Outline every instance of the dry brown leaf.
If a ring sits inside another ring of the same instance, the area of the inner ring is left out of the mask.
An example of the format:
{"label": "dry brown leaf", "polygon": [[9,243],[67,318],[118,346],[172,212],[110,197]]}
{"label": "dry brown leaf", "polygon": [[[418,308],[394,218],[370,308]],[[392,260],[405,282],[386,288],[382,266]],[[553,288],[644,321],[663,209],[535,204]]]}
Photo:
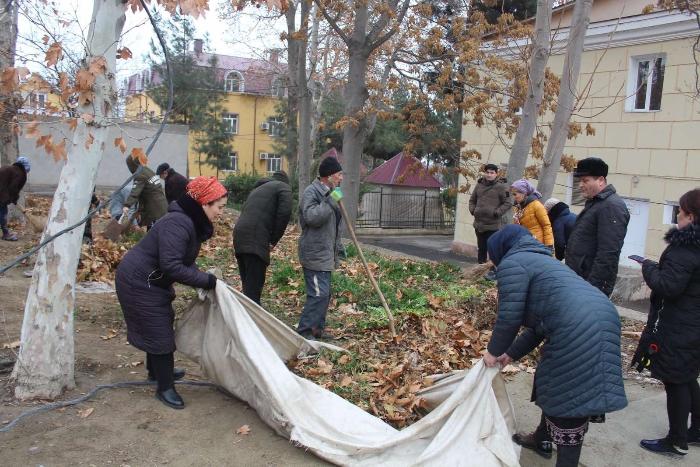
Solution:
{"label": "dry brown leaf", "polygon": [[243,435],[249,435],[251,431],[251,428],[247,424],[240,427],[236,430],[236,434]]}
{"label": "dry brown leaf", "polygon": [[68,125],[70,130],[74,132],[77,127],[78,123],[78,119],[76,118],[72,118],[68,120]]}
{"label": "dry brown leaf", "polygon": [[25,135],[28,137],[38,137],[39,135],[38,126],[39,128],[39,123],[38,121],[34,121],[32,122],[31,122],[27,125]]}
{"label": "dry brown leaf", "polygon": [[78,417],[85,419],[86,418],[90,416],[94,411],[95,410],[94,407],[89,408],[83,409],[78,411]]}
{"label": "dry brown leaf", "polygon": [[343,365],[348,363],[351,361],[351,357],[347,354],[343,354],[338,360],[338,363]]}
{"label": "dry brown leaf", "polygon": [[116,137],[114,141],[114,146],[118,148],[123,155],[126,151],[126,144],[123,138],[124,137]]}
{"label": "dry brown leaf", "polygon": [[353,380],[352,381],[352,377],[345,375],[347,376],[344,376],[340,383],[341,388],[342,387],[346,387],[351,385]]}
{"label": "dry brown leaf", "polygon": [[126,60],[132,58],[132,54],[131,50],[127,47],[123,47],[118,49],[117,50],[117,59],[122,59]]}
{"label": "dry brown leaf", "polygon": [[92,133],[88,133],[86,140],[84,145],[86,150],[89,150],[91,145],[94,143],[94,136]]}
{"label": "dry brown leaf", "polygon": [[57,63],[63,56],[63,50],[61,44],[55,41],[48,49],[45,56],[45,60],[48,67],[51,67],[57,64]]}
{"label": "dry brown leaf", "polygon": [[42,38],[42,41],[44,45],[47,45],[50,39],[48,35],[45,34]]}

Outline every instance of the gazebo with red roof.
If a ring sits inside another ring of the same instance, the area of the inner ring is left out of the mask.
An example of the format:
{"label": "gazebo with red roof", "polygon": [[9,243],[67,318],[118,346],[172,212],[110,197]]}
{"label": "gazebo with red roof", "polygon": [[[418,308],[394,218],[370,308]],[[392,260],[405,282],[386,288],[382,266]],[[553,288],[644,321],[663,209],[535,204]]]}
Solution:
{"label": "gazebo with red roof", "polygon": [[365,183],[372,185],[372,189],[363,195],[357,225],[363,227],[432,229],[444,227],[444,214],[440,194],[441,184],[415,156],[401,152],[373,170],[365,179]]}

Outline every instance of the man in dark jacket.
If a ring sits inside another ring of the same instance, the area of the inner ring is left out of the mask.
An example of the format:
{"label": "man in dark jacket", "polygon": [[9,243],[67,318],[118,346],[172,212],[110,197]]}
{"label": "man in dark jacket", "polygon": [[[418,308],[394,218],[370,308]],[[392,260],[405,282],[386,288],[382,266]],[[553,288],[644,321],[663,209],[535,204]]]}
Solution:
{"label": "man in dark jacket", "polygon": [[498,180],[498,167],[494,164],[487,164],[484,169],[484,176],[479,179],[470,198],[469,205],[469,211],[474,217],[474,227],[477,239],[478,259],[479,264],[487,262],[487,239],[502,226],[502,217],[512,206],[508,185],[504,179]]}
{"label": "man in dark jacket", "polygon": [[166,199],[168,204],[180,198],[185,193],[188,180],[186,177],[178,173],[166,163],[162,163],[157,168],[156,173],[164,182],[164,188]]}
{"label": "man in dark jacket", "polygon": [[[155,222],[167,212],[168,204],[159,178],[148,166],[143,166],[142,171],[135,177],[132,189],[128,199],[124,203],[122,210],[124,215],[128,215],[129,208],[134,204],[138,202],[139,206],[139,226],[146,226],[149,230]],[[136,172],[140,165],[139,161],[128,155],[126,162],[127,166],[132,174]]]}
{"label": "man in dark jacket", "polygon": [[239,218],[235,225],[233,232],[233,245],[243,287],[243,293],[252,300],[260,305],[260,298],[265,279],[266,270],[270,262],[270,252],[282,237],[289,222],[292,205],[292,195],[287,174],[281,170],[274,173],[270,179],[266,179],[250,193],[243,207]]}
{"label": "man in dark jacket", "polygon": [[571,212],[568,205],[555,198],[550,198],[543,204],[548,213],[553,232],[555,245],[555,257],[559,260],[563,260],[565,256],[566,245],[575,224],[577,216]]}
{"label": "man in dark jacket", "polygon": [[589,157],[578,162],[574,175],[579,178],[579,187],[587,201],[583,210],[578,216],[566,248],[565,263],[578,274],[609,297],[613,291],[617,277],[619,258],[624,241],[630,216],[626,205],[613,186],[607,183],[608,166],[602,159],[594,157]]}
{"label": "man in dark jacket", "polygon": [[15,163],[10,166],[0,168],[0,227],[2,230],[2,239],[8,241],[17,241],[16,235],[10,232],[7,225],[8,204],[16,204],[19,199],[19,195],[26,182],[31,166],[27,157],[19,156]]}
{"label": "man in dark jacket", "polygon": [[340,233],[341,214],[337,202],[342,196],[332,195],[343,180],[342,167],[334,157],[328,157],[323,159],[319,167],[319,177],[303,191],[299,208],[299,218],[302,231],[299,241],[299,259],[303,268],[306,291],[306,301],[296,332],[307,338],[329,338],[333,337],[324,332],[326,316],[331,297],[331,272],[338,266],[339,254],[342,248]]}

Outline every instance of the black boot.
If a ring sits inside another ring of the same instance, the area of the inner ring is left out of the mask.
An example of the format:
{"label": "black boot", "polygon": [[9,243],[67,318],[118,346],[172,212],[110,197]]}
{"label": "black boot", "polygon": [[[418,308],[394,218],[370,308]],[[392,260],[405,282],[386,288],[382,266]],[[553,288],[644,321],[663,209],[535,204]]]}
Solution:
{"label": "black boot", "polygon": [[552,443],[549,441],[537,441],[536,438],[535,433],[526,434],[516,433],[512,438],[514,442],[523,447],[534,451],[541,456],[549,460],[552,456]]}
{"label": "black boot", "polygon": [[172,387],[168,389],[163,391],[156,391],[156,398],[168,406],[175,409],[184,409],[185,405],[183,400],[174,388]]}

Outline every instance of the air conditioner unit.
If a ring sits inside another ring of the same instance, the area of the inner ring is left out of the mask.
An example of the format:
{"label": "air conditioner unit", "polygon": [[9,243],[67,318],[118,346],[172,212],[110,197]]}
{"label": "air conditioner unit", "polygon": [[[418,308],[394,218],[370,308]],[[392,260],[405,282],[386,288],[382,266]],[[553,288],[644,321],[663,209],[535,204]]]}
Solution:
{"label": "air conditioner unit", "polygon": [[261,123],[260,127],[262,131],[268,131],[270,128],[270,123],[266,122],[262,122],[264,123]]}
{"label": "air conditioner unit", "polygon": [[259,154],[261,155],[259,156],[260,160],[267,160],[269,157],[269,153],[263,153],[265,152]]}

